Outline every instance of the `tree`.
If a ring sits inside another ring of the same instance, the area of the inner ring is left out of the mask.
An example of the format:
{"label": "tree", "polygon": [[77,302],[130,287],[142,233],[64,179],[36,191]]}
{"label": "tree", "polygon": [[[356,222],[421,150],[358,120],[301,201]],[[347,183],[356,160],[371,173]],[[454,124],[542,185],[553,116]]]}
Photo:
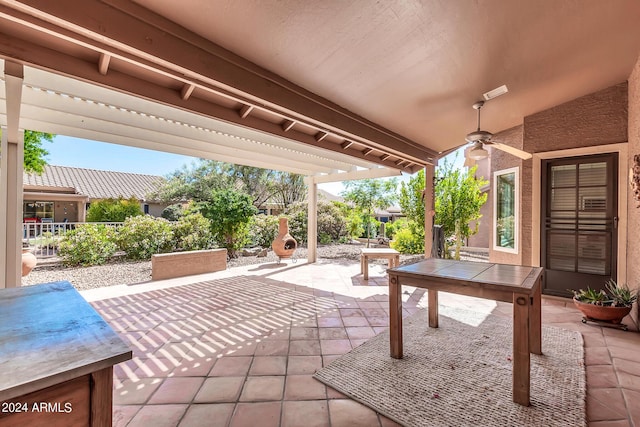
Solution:
{"label": "tree", "polygon": [[37,132],[38,131],[25,130],[24,135],[24,162],[23,166],[25,172],[30,173],[42,174],[44,171],[44,167],[47,163],[45,159],[49,153],[42,145],[43,141],[52,142],[55,135],[49,133]]}
{"label": "tree", "polygon": [[368,220],[366,225],[367,241],[367,247],[369,247],[370,233],[370,229],[375,209],[383,209],[387,208],[393,204],[397,198],[395,193],[397,185],[397,178],[384,180],[380,179],[367,179],[356,181],[347,181],[344,183],[345,189],[341,194],[347,202],[353,203],[355,207],[367,215]]}
{"label": "tree", "polygon": [[423,195],[425,187],[425,170],[420,170],[416,175],[410,178],[408,182],[402,183],[399,202],[401,209],[407,220],[405,228],[398,227],[394,232],[397,232],[391,245],[402,253],[415,253],[424,252],[425,224],[425,209]]}
{"label": "tree", "polygon": [[481,218],[480,209],[487,200],[487,193],[482,193],[481,188],[489,182],[487,180],[474,178],[477,167],[469,168],[465,171],[453,168],[453,164],[445,161],[443,166],[436,169],[435,199],[436,223],[441,225],[445,236],[455,236],[455,259],[460,259],[460,250],[464,238],[467,238],[476,233],[478,227],[477,222],[475,229],[470,229],[469,222]]}
{"label": "tree", "polygon": [[253,216],[257,213],[257,209],[253,206],[251,196],[231,189],[226,189],[213,192],[210,200],[205,202],[200,202],[198,205],[200,212],[211,221],[211,231],[216,242],[227,249],[230,257],[236,257],[236,251],[243,246],[247,238],[249,224]]}
{"label": "tree", "polygon": [[225,172],[225,163],[201,159],[199,161],[183,167],[169,175],[164,183],[159,189],[148,195],[149,199],[167,202],[177,202],[191,200],[198,202],[205,201],[209,199],[213,191],[216,191],[233,187],[232,180]]}
{"label": "tree", "polygon": [[304,181],[304,177],[301,175],[285,172],[277,172],[273,184],[273,198],[274,202],[282,204],[283,208],[286,209],[293,204],[297,202],[301,202],[305,200],[307,187]]}

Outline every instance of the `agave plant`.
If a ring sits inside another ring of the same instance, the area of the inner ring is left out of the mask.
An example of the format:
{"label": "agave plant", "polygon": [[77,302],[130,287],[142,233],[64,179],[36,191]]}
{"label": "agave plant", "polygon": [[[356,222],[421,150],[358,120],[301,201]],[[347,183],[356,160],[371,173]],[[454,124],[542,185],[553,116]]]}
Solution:
{"label": "agave plant", "polygon": [[589,287],[588,286],[586,290],[582,289],[578,290],[579,291],[573,290],[575,299],[581,302],[589,304],[598,305],[608,305],[609,299],[608,295],[602,290],[597,291]]}
{"label": "agave plant", "polygon": [[618,284],[614,279],[609,279],[605,284],[606,290],[610,298],[612,307],[613,306],[630,307],[637,300],[638,296],[638,290],[631,291],[626,284]]}

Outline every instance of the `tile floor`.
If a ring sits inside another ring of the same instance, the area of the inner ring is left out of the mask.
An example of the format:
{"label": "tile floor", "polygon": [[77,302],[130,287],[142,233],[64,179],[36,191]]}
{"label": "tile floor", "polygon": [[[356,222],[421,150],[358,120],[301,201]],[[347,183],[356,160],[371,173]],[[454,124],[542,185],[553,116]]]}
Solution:
{"label": "tile floor", "polygon": [[[318,369],[386,328],[388,324],[388,297],[383,264],[372,264],[369,281],[362,281],[357,262],[324,260],[310,265],[301,260],[296,263],[254,265],[201,276],[92,290],[82,293],[133,349],[133,359],[114,368],[114,426],[252,426],[350,426],[393,426],[397,424],[315,380],[310,376]],[[580,331],[584,336],[587,379],[587,419],[590,427],[640,426],[640,334],[580,323],[580,314],[564,300],[543,299],[543,323]],[[441,293],[439,303],[511,317],[511,304]],[[408,315],[426,306],[425,290],[404,287],[404,314]]]}

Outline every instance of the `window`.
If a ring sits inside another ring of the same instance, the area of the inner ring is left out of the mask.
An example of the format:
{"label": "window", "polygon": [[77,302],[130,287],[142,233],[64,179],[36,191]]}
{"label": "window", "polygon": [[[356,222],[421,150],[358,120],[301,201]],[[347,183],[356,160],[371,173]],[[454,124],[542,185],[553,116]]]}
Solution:
{"label": "window", "polygon": [[511,168],[504,170],[494,172],[493,189],[494,199],[494,240],[493,249],[506,252],[514,253],[518,253],[519,204],[519,168]]}
{"label": "window", "polygon": [[44,218],[53,219],[54,215],[54,202],[30,201],[24,201],[23,204],[23,218],[35,218],[42,219]]}

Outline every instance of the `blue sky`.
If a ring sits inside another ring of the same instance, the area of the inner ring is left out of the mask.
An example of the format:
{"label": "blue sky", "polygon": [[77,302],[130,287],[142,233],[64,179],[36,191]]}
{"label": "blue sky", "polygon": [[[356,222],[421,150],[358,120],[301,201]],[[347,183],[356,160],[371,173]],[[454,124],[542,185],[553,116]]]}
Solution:
{"label": "blue sky", "polygon": [[[198,159],[192,157],[107,143],[92,141],[59,135],[54,138],[54,143],[44,143],[44,148],[51,153],[47,157],[47,162],[52,165],[116,171],[165,176],[179,169],[184,165],[189,165]],[[341,183],[319,184],[319,187],[337,196],[344,189]],[[409,179],[409,175],[402,175],[401,180]]]}

